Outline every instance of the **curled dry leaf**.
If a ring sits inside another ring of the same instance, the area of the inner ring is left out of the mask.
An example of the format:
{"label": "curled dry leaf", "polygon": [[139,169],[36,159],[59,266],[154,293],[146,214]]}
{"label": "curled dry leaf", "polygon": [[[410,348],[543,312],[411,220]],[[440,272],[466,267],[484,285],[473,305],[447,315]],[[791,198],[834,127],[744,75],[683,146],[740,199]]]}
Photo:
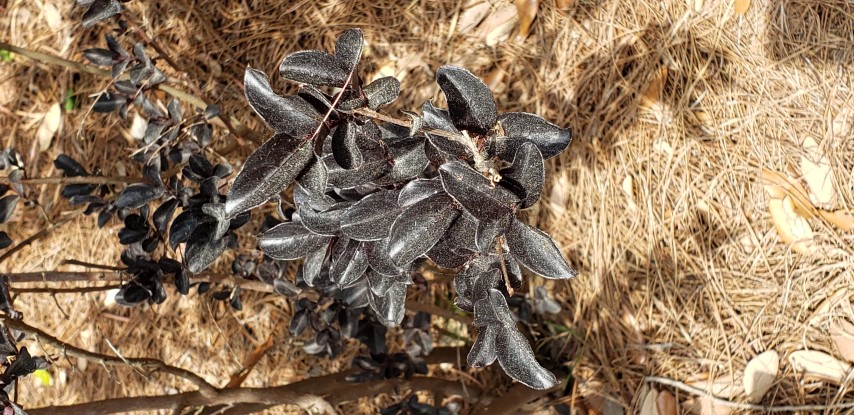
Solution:
{"label": "curled dry leaf", "polygon": [[477,3],[467,8],[461,12],[457,25],[459,33],[464,34],[471,32],[476,26],[482,22],[484,18],[488,15],[491,8],[490,4],[484,0],[483,2]]}
{"label": "curled dry leaf", "polygon": [[815,250],[814,235],[812,228],[805,218],[797,214],[793,200],[790,196],[786,196],[781,199],[776,198],[772,198],[769,204],[769,209],[777,231],[782,241],[790,246],[796,252],[806,255],[812,254]]}
{"label": "curled dry leaf", "polygon": [[641,98],[640,106],[645,109],[649,110],[662,99],[664,86],[667,80],[668,72],[668,66],[661,66],[656,74],[648,85]]}
{"label": "curled dry leaf", "polygon": [[811,137],[807,137],[804,141],[802,146],[804,151],[800,162],[801,172],[804,179],[807,183],[810,191],[809,196],[814,205],[820,207],[827,207],[831,205],[835,197],[835,191],[832,181],[832,173],[828,158],[823,152],[817,143]]}
{"label": "curled dry leaf", "polygon": [[805,377],[830,382],[836,384],[840,384],[847,376],[851,369],[851,365],[841,361],[830,355],[822,352],[817,351],[799,350],[790,354],[789,358],[789,362],[793,370],[800,373]]}
{"label": "curled dry leaf", "polygon": [[675,398],[669,391],[663,390],[658,393],[656,400],[656,408],[659,415],[678,415],[678,405]]}
{"label": "curled dry leaf", "polygon": [[518,38],[523,39],[527,38],[530,32],[533,22],[537,16],[539,5],[539,0],[515,0],[515,3],[519,17],[519,31]]}
{"label": "curled dry leaf", "polygon": [[745,368],[744,375],[744,388],[750,403],[758,403],[771,387],[775,380],[779,370],[779,356],[777,352],[773,350],[769,350],[758,355],[749,361]]}
{"label": "curled dry leaf", "polygon": [[61,108],[59,103],[54,103],[45,114],[37,133],[37,138],[40,151],[45,151],[50,147],[53,138],[59,128],[61,119]]}
{"label": "curled dry leaf", "polygon": [[646,394],[642,402],[641,407],[639,414],[642,415],[659,415],[657,409],[656,401],[659,393],[655,388],[651,388]]}
{"label": "curled dry leaf", "polygon": [[854,213],[846,209],[839,209],[841,210],[831,211],[821,210],[819,213],[823,219],[839,228],[843,231],[849,231],[854,230]]}

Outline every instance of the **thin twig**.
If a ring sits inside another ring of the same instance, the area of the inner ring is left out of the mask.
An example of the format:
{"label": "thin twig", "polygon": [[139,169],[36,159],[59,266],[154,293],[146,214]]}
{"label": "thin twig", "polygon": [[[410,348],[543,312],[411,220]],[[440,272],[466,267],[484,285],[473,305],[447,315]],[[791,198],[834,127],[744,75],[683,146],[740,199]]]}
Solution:
{"label": "thin twig", "polygon": [[11,289],[17,294],[35,294],[39,293],[62,294],[75,294],[97,292],[112,290],[121,288],[121,285],[107,285],[105,286],[90,286],[67,288],[34,287],[18,287]]}
{"label": "thin twig", "polygon": [[676,380],[663,377],[651,376],[644,377],[644,382],[656,383],[675,388],[687,393],[707,398],[713,402],[727,407],[744,410],[757,411],[768,413],[789,412],[805,412],[816,411],[823,412],[854,408],[854,402],[845,402],[832,404],[816,405],[796,405],[770,406],[746,403],[735,402],[715,396],[702,389],[697,388]]}
{"label": "thin twig", "polygon": [[[29,178],[17,180],[16,182],[29,185],[52,184],[64,185],[75,184],[127,184],[146,183],[146,179],[131,177],[115,177],[93,176],[76,176],[74,177],[49,177]],[[1,179],[9,181],[8,176]]]}
{"label": "thin twig", "polygon": [[144,358],[129,358],[109,356],[88,351],[66,343],[37,328],[29,325],[20,320],[13,319],[6,316],[0,316],[0,321],[8,328],[20,331],[36,337],[38,341],[49,344],[62,350],[63,355],[75,357],[93,361],[105,366],[128,366],[138,369],[156,370],[174,376],[182,378],[196,385],[202,396],[213,397],[218,394],[218,390],[198,375],[187,370],[169,365],[158,359]]}
{"label": "thin twig", "polygon": [[[103,77],[113,79],[110,72],[91,65],[72,61],[58,57],[11,45],[4,42],[0,42],[0,50],[7,50],[25,57],[48,64],[59,66]],[[260,136],[246,127],[233,116],[228,117],[227,122],[225,116],[220,116],[212,121],[227,129],[236,136],[245,138],[257,144],[263,142]],[[168,85],[161,84],[154,87],[172,96],[188,103],[198,108],[203,109],[207,108],[208,104],[202,99]],[[127,75],[122,75],[118,80],[124,79]]]}
{"label": "thin twig", "polygon": [[[40,282],[47,283],[70,282],[121,281],[128,279],[128,274],[121,272],[76,272],[54,271],[39,271],[41,272],[11,273],[3,274],[7,277],[10,284],[19,283],[33,283]],[[240,288],[252,291],[265,292],[269,293],[274,292],[273,286],[260,281],[247,280],[227,274],[205,273],[193,275],[191,282],[227,283]],[[10,291],[16,291],[16,287],[10,286]]]}
{"label": "thin twig", "polygon": [[77,215],[70,215],[56,222],[50,224],[46,227],[35,234],[29,237],[10,248],[0,256],[0,263],[1,263],[10,257],[15,253],[35,241],[51,233],[52,231],[70,221],[70,220]]}
{"label": "thin twig", "polygon": [[106,270],[115,271],[123,271],[127,268],[107,265],[91,263],[83,261],[75,260],[71,260],[66,260],[62,261],[61,265],[76,265],[85,267],[89,268]]}

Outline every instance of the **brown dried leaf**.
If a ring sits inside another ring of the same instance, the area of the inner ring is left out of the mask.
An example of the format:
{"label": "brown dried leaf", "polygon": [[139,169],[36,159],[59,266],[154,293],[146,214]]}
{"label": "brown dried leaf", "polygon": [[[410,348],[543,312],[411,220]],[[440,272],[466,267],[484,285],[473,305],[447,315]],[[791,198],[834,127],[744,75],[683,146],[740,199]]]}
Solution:
{"label": "brown dried leaf", "polygon": [[663,89],[668,77],[668,66],[661,66],[655,76],[650,82],[642,96],[640,106],[646,109],[651,109],[654,105],[660,101],[663,95]]}
{"label": "brown dried leaf", "polygon": [[809,200],[808,193],[798,182],[781,173],[763,169],[761,173],[761,181],[772,198],[781,199],[787,195],[791,198],[796,212],[800,215],[806,218],[814,218],[817,214],[817,210]]}
{"label": "brown dried leaf", "polygon": [[53,138],[59,128],[61,119],[61,108],[59,102],[50,107],[50,109],[46,112],[37,132],[37,138],[40,151],[45,151],[50,147]]}
{"label": "brown dried leaf", "polygon": [[519,20],[519,16],[514,5],[506,5],[496,11],[485,20],[479,27],[478,36],[483,37],[487,46],[494,46],[506,40],[510,37],[510,33],[514,30]]}
{"label": "brown dried leaf", "polygon": [[805,218],[797,214],[794,205],[790,196],[786,196],[782,199],[772,198],[769,204],[769,210],[780,238],[783,242],[791,246],[793,251],[806,255],[812,254],[815,249],[813,238],[814,236],[812,229]]}
{"label": "brown dried leaf", "polygon": [[658,393],[656,400],[656,408],[659,415],[678,415],[678,405],[673,395],[669,391],[663,390]]}
{"label": "brown dried leaf", "polygon": [[565,10],[571,8],[574,4],[574,0],[556,0],[556,8]]}
{"label": "brown dried leaf", "polygon": [[834,321],[831,325],[829,330],[831,338],[840,354],[842,358],[850,362],[854,362],[854,325],[847,319],[841,318]]}
{"label": "brown dried leaf", "polygon": [[515,3],[519,17],[519,32],[518,37],[524,39],[528,37],[533,22],[537,16],[539,4],[539,0],[516,0]]}
{"label": "brown dried leaf", "polygon": [[847,376],[851,369],[851,365],[841,361],[832,356],[822,352],[816,351],[801,350],[790,353],[789,362],[793,370],[800,373],[806,377],[825,381],[836,384],[840,384]]}
{"label": "brown dried leaf", "polygon": [[236,388],[241,386],[252,370],[266,353],[274,344],[273,335],[271,334],[264,343],[258,346],[249,353],[246,357],[243,364],[243,368],[232,376],[225,388]]}
{"label": "brown dried leaf", "polygon": [[[726,375],[714,379],[710,378],[704,381],[694,382],[689,384],[705,391],[713,396],[727,399],[731,399],[743,391],[734,381],[732,375]],[[684,402],[692,413],[699,415],[728,415],[732,412],[732,408],[717,403],[708,396],[703,396]]]}
{"label": "brown dried leaf", "polygon": [[650,388],[643,400],[639,414],[640,415],[659,415],[657,410],[656,403],[657,398],[659,393],[655,388]]}
{"label": "brown dried leaf", "polygon": [[850,231],[854,230],[854,213],[846,209],[839,209],[841,210],[831,211],[822,210],[818,212],[826,221],[838,227],[843,231]]}
{"label": "brown dried leaf", "polygon": [[750,5],[750,0],[734,0],[734,12],[736,16],[740,16],[746,13]]}
{"label": "brown dried leaf", "polygon": [[489,3],[485,1],[477,3],[467,8],[461,12],[457,25],[459,34],[465,34],[471,31],[480,24],[489,13],[491,7]]}
{"label": "brown dried leaf", "polygon": [[777,352],[773,350],[769,350],[758,355],[749,361],[745,367],[744,376],[744,387],[750,403],[758,403],[771,387],[775,380],[779,370],[779,356]]}

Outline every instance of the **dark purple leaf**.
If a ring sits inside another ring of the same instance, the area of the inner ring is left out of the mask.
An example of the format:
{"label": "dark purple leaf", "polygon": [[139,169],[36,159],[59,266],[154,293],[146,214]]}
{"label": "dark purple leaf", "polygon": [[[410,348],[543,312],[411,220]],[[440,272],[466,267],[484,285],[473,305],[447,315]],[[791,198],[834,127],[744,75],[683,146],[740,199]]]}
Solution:
{"label": "dark purple leaf", "polygon": [[403,274],[404,270],[396,265],[392,260],[388,253],[388,238],[384,238],[376,241],[363,242],[362,247],[368,261],[370,268],[377,273],[387,276],[391,276]]}
{"label": "dark purple leaf", "polygon": [[402,207],[406,207],[419,201],[440,193],[444,192],[441,181],[437,178],[432,179],[416,179],[408,183],[402,188],[398,198],[398,204]]}
{"label": "dark purple leaf", "polygon": [[299,223],[293,222],[287,222],[276,226],[266,232],[262,233],[258,238],[258,242],[261,249],[269,256],[275,259],[288,260],[299,259],[328,244],[330,237],[315,234],[311,232]]}
{"label": "dark purple leaf", "polygon": [[98,96],[98,97],[92,108],[93,111],[101,113],[107,113],[119,110],[124,105],[127,103],[127,97],[106,92]]}
{"label": "dark purple leaf", "polygon": [[543,390],[548,389],[556,385],[557,381],[554,375],[539,364],[527,339],[519,332],[514,323],[512,326],[503,326],[498,331],[495,342],[496,350],[499,364],[508,376],[521,383],[534,389]]}
{"label": "dark purple leaf", "polygon": [[8,221],[13,215],[20,197],[14,194],[12,195],[8,195],[0,198],[0,223],[4,223]]}
{"label": "dark purple leaf", "polygon": [[467,264],[465,268],[455,276],[454,282],[457,295],[457,306],[467,311],[473,311],[473,305],[478,301],[485,297],[489,290],[497,286],[502,279],[501,275],[502,271],[496,257],[489,255],[484,255],[475,258]]}
{"label": "dark purple leaf", "polygon": [[321,121],[321,115],[307,102],[299,96],[279,96],[271,88],[267,75],[260,71],[248,67],[245,73],[244,81],[245,85],[245,94],[248,101],[257,114],[276,132],[299,138],[309,136],[314,133]]}
{"label": "dark purple leaf", "polygon": [[127,187],[121,194],[116,203],[116,207],[120,209],[129,208],[139,208],[151,201],[156,199],[162,195],[164,191],[164,188],[145,184],[135,184]]}
{"label": "dark purple leaf", "polygon": [[395,221],[391,229],[388,246],[389,254],[395,264],[403,266],[412,262],[425,253],[436,244],[460,213],[450,198],[444,195],[438,195],[413,204],[404,209]]}
{"label": "dark purple leaf", "polygon": [[518,220],[513,221],[506,235],[507,243],[510,252],[520,263],[533,272],[547,278],[558,279],[567,279],[575,277],[577,273],[569,266],[552,239],[545,233]]}
{"label": "dark purple leaf", "polygon": [[344,85],[350,73],[345,64],[335,56],[319,51],[301,51],[290,54],[284,59],[279,68],[281,75],[285,78],[294,81],[319,86],[335,86],[340,87]]}
{"label": "dark purple leaf", "polygon": [[363,251],[360,247],[360,242],[355,240],[350,240],[345,246],[340,239],[337,245],[346,247],[338,255],[333,251],[330,268],[330,278],[341,288],[345,288],[353,284],[363,276],[368,267],[368,261]]}
{"label": "dark purple leaf", "polygon": [[348,203],[343,206],[336,206],[327,211],[321,212],[317,212],[310,208],[298,207],[298,213],[302,225],[312,232],[320,235],[335,236],[341,229],[342,216],[346,211],[345,207],[350,204]]}
{"label": "dark purple leaf", "polygon": [[463,265],[475,255],[474,252],[463,250],[456,251],[447,240],[443,238],[438,241],[426,254],[427,258],[440,267],[450,269],[456,268]]}
{"label": "dark purple leaf", "polygon": [[187,241],[195,229],[201,224],[209,221],[209,217],[196,210],[185,210],[172,221],[169,231],[169,240],[170,246],[174,249],[179,244]]}
{"label": "dark purple leaf", "polygon": [[410,137],[394,142],[390,147],[390,151],[394,164],[386,175],[377,180],[377,184],[382,185],[390,184],[415,177],[421,174],[425,169],[429,162],[424,150],[424,139],[420,137]]}
{"label": "dark purple leaf", "polygon": [[184,253],[184,257],[188,270],[192,273],[198,273],[209,267],[228,247],[230,237],[216,238],[212,225],[205,225],[196,228],[187,243]]}
{"label": "dark purple leaf", "polygon": [[323,270],[323,266],[326,260],[328,248],[325,245],[307,254],[303,263],[302,269],[302,277],[308,286],[314,286],[316,280],[320,275]]}
{"label": "dark purple leaf", "polygon": [[446,192],[458,202],[477,219],[485,221],[493,221],[510,214],[518,200],[513,194],[501,187],[495,187],[491,181],[463,162],[457,160],[446,163],[440,167],[439,171],[443,186]]}
{"label": "dark purple leaf", "polygon": [[407,287],[404,283],[394,283],[386,292],[384,296],[377,296],[370,292],[369,299],[371,308],[383,324],[389,327],[395,327],[399,325],[403,319],[405,312],[406,291]]}
{"label": "dark purple leaf", "polygon": [[235,179],[227,198],[225,210],[226,216],[229,218],[262,204],[283,190],[305,167],[313,157],[313,150],[310,141],[299,140],[283,134],[277,134],[258,148],[249,156],[240,172]]}
{"label": "dark purple leaf", "polygon": [[341,167],[348,170],[358,168],[363,163],[363,159],[361,151],[357,145],[358,128],[355,123],[348,121],[337,127],[332,136],[332,153],[337,164]]}
{"label": "dark purple leaf", "polygon": [[337,38],[335,48],[335,56],[342,64],[344,68],[348,73],[354,70],[360,60],[364,43],[364,36],[362,30],[357,28],[353,28],[344,32]]}
{"label": "dark purple leaf", "polygon": [[363,92],[367,100],[368,107],[375,110],[394,101],[398,96],[400,92],[400,81],[396,78],[392,76],[380,78],[363,87]]}
{"label": "dark purple leaf", "polygon": [[496,344],[496,336],[501,326],[495,325],[488,325],[480,329],[467,357],[467,362],[470,367],[481,368],[491,365],[497,359]]}
{"label": "dark purple leaf", "polygon": [[456,128],[452,123],[449,115],[443,110],[438,109],[433,106],[431,102],[425,102],[422,108],[424,126],[431,128],[446,131],[460,138],[454,139],[437,134],[425,133],[432,145],[441,152],[447,154],[463,159],[471,159],[473,155],[469,147],[458,140],[466,139]]}
{"label": "dark purple leaf", "polygon": [[[328,170],[326,164],[322,160],[315,157],[311,161],[309,165],[296,180],[303,189],[313,195],[323,195],[326,191],[328,180]],[[326,209],[317,209],[321,211]]]}
{"label": "dark purple leaf", "polygon": [[341,231],[348,236],[359,241],[373,241],[386,238],[389,234],[392,225],[400,212],[397,204],[398,192],[394,191],[380,191],[366,197],[348,209],[341,218]]}
{"label": "dark purple leaf", "polygon": [[508,214],[500,218],[491,222],[481,221],[476,225],[475,240],[476,251],[488,253],[488,252],[492,252],[495,240],[498,236],[506,233],[509,228],[511,222],[514,218],[513,214]]}
{"label": "dark purple leaf", "polygon": [[382,176],[390,170],[390,165],[386,160],[366,161],[358,168],[350,170],[345,169],[339,166],[329,157],[327,164],[329,171],[328,181],[331,186],[341,189],[349,189],[366,184]]}
{"label": "dark purple leaf", "polygon": [[466,130],[478,134],[484,135],[488,134],[497,122],[498,116],[496,105],[492,93],[484,83],[472,73],[462,68],[451,66],[443,66],[437,72],[437,82],[447,98],[450,115],[457,129]]}
{"label": "dark purple leaf", "polygon": [[336,204],[336,200],[325,194],[321,193],[315,193],[311,192],[298,183],[294,188],[294,202],[296,206],[301,208],[306,207],[319,211],[324,211],[329,209]]}
{"label": "dark purple leaf", "polygon": [[536,203],[539,199],[543,189],[545,178],[545,170],[543,157],[539,150],[533,142],[526,142],[519,147],[516,152],[511,166],[499,171],[502,178],[500,184],[515,194],[522,201],[521,208],[527,208]]}
{"label": "dark purple leaf", "polygon": [[408,274],[403,273],[396,275],[385,275],[370,269],[366,274],[368,284],[372,294],[378,296],[382,296],[386,295],[389,289],[396,283],[407,284],[407,285],[411,283],[411,279]]}
{"label": "dark purple leaf", "polygon": [[82,20],[84,29],[90,27],[99,22],[122,12],[122,7],[118,0],[94,0],[91,4],[89,8],[84,14]]}
{"label": "dark purple leaf", "polygon": [[[498,120],[504,131],[504,135],[508,137],[518,138],[522,138],[532,142],[536,145],[545,159],[553,157],[562,152],[568,145],[571,140],[572,132],[570,128],[563,129],[533,114],[518,112],[504,113]],[[496,151],[492,153],[497,155],[501,153]],[[514,154],[514,151],[508,154]]]}

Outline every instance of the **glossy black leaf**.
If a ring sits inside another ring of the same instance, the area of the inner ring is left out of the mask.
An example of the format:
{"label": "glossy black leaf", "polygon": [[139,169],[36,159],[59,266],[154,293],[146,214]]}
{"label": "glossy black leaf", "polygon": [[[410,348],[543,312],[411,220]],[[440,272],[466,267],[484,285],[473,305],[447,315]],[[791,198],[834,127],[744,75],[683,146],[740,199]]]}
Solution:
{"label": "glossy black leaf", "polygon": [[497,358],[496,343],[496,339],[500,326],[498,325],[488,325],[480,329],[467,357],[467,362],[470,367],[480,368],[488,366],[495,362]]}
{"label": "glossy black leaf", "polygon": [[364,43],[364,36],[362,30],[357,28],[353,28],[345,31],[336,39],[335,52],[335,56],[343,65],[344,69],[348,72],[354,71],[361,57]]}
{"label": "glossy black leaf", "polygon": [[279,69],[282,76],[287,79],[298,82],[319,86],[333,86],[342,87],[347,80],[350,73],[345,64],[337,57],[321,51],[301,51],[290,54],[286,57],[280,65]]}
{"label": "glossy black leaf", "polygon": [[405,312],[406,291],[407,287],[404,283],[394,283],[386,292],[384,296],[379,296],[369,293],[369,301],[371,308],[383,324],[389,327],[395,327],[399,325],[403,319]]}
{"label": "glossy black leaf", "polygon": [[474,256],[474,252],[463,250],[456,250],[445,238],[441,239],[425,254],[427,258],[440,267],[450,269],[456,268],[462,266]]}
{"label": "glossy black leaf", "polygon": [[361,241],[373,241],[385,238],[389,235],[390,230],[400,211],[397,204],[398,192],[394,191],[380,191],[366,197],[348,209],[341,218],[341,231],[351,238]]}
{"label": "glossy black leaf", "polygon": [[461,249],[472,252],[477,251],[476,244],[476,233],[480,222],[469,213],[464,211],[455,221],[453,225],[447,231],[444,238],[453,249],[458,251]]}
{"label": "glossy black leaf", "polygon": [[409,137],[395,141],[389,148],[394,163],[389,172],[375,182],[379,185],[384,185],[398,182],[415,177],[421,174],[428,165],[429,161],[424,150],[424,139],[421,137]]}
{"label": "glossy black leaf", "polygon": [[208,217],[197,210],[185,210],[172,221],[169,231],[169,241],[170,245],[174,250],[178,244],[188,241],[192,233],[198,226],[208,221]]}
{"label": "glossy black leaf", "polygon": [[[303,189],[309,193],[316,196],[323,195],[326,191],[328,180],[328,169],[326,165],[322,160],[315,157],[311,161],[309,165],[296,180]],[[326,210],[324,209],[315,209],[318,210]]]}
{"label": "glossy black leaf", "polygon": [[119,110],[122,106],[127,104],[127,97],[121,95],[113,94],[109,92],[106,92],[98,96],[98,97],[92,108],[93,111],[101,113],[107,113]]}
{"label": "glossy black leaf", "polygon": [[235,179],[227,198],[225,212],[227,217],[231,218],[245,211],[262,204],[283,190],[303,170],[313,157],[313,150],[309,141],[299,140],[284,134],[278,134],[263,144],[250,155],[240,172]]}
{"label": "glossy black leaf", "polygon": [[494,187],[492,182],[463,162],[456,160],[444,164],[440,167],[439,171],[443,186],[446,192],[458,202],[477,219],[487,221],[493,221],[501,218],[511,213],[518,199],[506,189],[499,187]]}
{"label": "glossy black leaf", "polygon": [[494,256],[483,255],[475,258],[469,262],[463,270],[457,274],[454,280],[455,288],[458,296],[456,302],[457,306],[467,311],[473,311],[474,304],[485,297],[488,293],[489,289],[495,288],[502,279],[501,276],[502,271],[496,257]]}
{"label": "glossy black leaf", "polygon": [[368,108],[375,110],[394,101],[398,96],[400,92],[400,81],[396,78],[392,76],[380,78],[363,87],[362,91],[367,99]]}
{"label": "glossy black leaf", "polygon": [[118,58],[118,54],[108,49],[96,48],[92,48],[90,49],[86,49],[83,51],[84,57],[88,60],[93,64],[99,66],[110,66],[114,64]]}
{"label": "glossy black leaf", "polygon": [[437,72],[437,82],[447,98],[450,116],[454,120],[454,124],[457,128],[484,135],[488,134],[497,122],[498,116],[496,105],[492,93],[484,83],[472,73],[462,68],[451,66],[443,66]]}
{"label": "glossy black leaf", "polygon": [[392,276],[399,275],[404,273],[404,269],[396,265],[388,254],[388,247],[389,239],[385,238],[375,241],[363,242],[361,246],[365,254],[371,269],[377,273],[387,276]]}
{"label": "glossy black leaf", "polygon": [[170,221],[180,201],[176,198],[172,198],[161,204],[154,212],[152,216],[152,220],[157,230],[160,234],[165,234]]}
{"label": "glossy black leaf", "polygon": [[570,128],[561,128],[547,121],[536,115],[522,112],[509,112],[501,115],[498,121],[503,128],[505,136],[512,137],[520,137],[532,142],[536,145],[545,159],[553,157],[559,154],[566,149],[571,140],[572,132]]}
{"label": "glossy black leaf", "polygon": [[120,209],[131,208],[139,208],[151,201],[156,199],[162,195],[164,191],[163,187],[144,184],[135,184],[127,187],[121,194],[116,203],[116,207]]}
{"label": "glossy black leaf", "polygon": [[525,224],[517,219],[513,221],[506,235],[507,243],[510,252],[520,263],[533,272],[547,278],[558,279],[567,279],[575,277],[577,273],[570,267],[549,235],[538,229]]}
{"label": "glossy black leaf", "polygon": [[348,170],[358,168],[363,162],[363,156],[357,144],[358,128],[355,123],[348,121],[337,127],[332,136],[332,154],[337,164],[341,167]]}
{"label": "glossy black leaf", "polygon": [[336,203],[337,200],[323,193],[315,193],[308,190],[298,183],[294,188],[294,197],[293,197],[295,205],[300,208],[307,207],[317,211],[324,211],[332,208]]}
{"label": "glossy black leaf", "polygon": [[188,270],[192,273],[198,273],[209,267],[228,247],[230,236],[216,238],[212,225],[205,225],[196,228],[188,241],[184,252],[184,256]]}
{"label": "glossy black leaf", "polygon": [[368,267],[368,262],[366,256],[360,246],[360,242],[355,240],[351,240],[345,245],[339,242],[339,246],[346,246],[340,254],[336,256],[334,250],[331,260],[330,271],[330,276],[335,283],[341,288],[345,288],[350,286],[363,276]]}
{"label": "glossy black leaf", "polygon": [[289,327],[289,331],[292,336],[298,336],[304,332],[308,326],[309,320],[309,314],[305,311],[297,311],[293,316],[290,323]]}
{"label": "glossy black leaf", "polygon": [[274,291],[284,296],[288,297],[293,298],[300,294],[302,290],[301,290],[295,285],[290,281],[283,279],[274,279],[273,281]]}
{"label": "glossy black leaf", "polygon": [[[320,235],[335,236],[341,229],[341,225],[342,217],[346,210],[343,206],[336,206],[327,211],[321,212],[317,212],[310,208],[304,208],[300,206],[298,209],[299,218],[303,226],[312,232]],[[349,202],[343,205],[349,205]]]}
{"label": "glossy black leaf", "polygon": [[330,158],[326,165],[329,169],[329,185],[341,189],[349,189],[364,185],[382,176],[388,172],[391,167],[386,160],[366,161],[358,168],[350,170],[345,169],[339,166]]}
{"label": "glossy black leaf", "polygon": [[258,242],[261,249],[269,256],[275,259],[284,260],[289,260],[298,259],[306,256],[312,252],[327,245],[331,237],[314,234],[299,223],[295,222],[287,222],[276,226],[258,236]]}
{"label": "glossy black leaf", "polygon": [[89,175],[85,168],[76,161],[70,157],[64,154],[60,154],[54,161],[54,166],[63,171],[63,175],[70,177],[88,176]]}
{"label": "glossy black leaf", "polygon": [[477,224],[475,234],[475,242],[476,250],[483,252],[489,252],[493,251],[494,242],[498,236],[506,233],[509,228],[511,221],[515,219],[511,213],[490,222],[481,221]]}
{"label": "glossy black leaf", "polygon": [[122,7],[118,0],[94,0],[87,11],[84,14],[82,20],[84,29],[90,27],[101,21],[111,17],[122,12]]}
{"label": "glossy black leaf", "polygon": [[398,198],[398,204],[402,207],[406,207],[419,201],[440,193],[443,193],[444,191],[441,181],[437,178],[433,179],[416,179],[409,182],[402,188]]}
{"label": "glossy black leaf", "polygon": [[147,300],[151,297],[151,291],[139,285],[133,283],[128,285],[123,286],[115,296],[116,303],[127,307],[133,306]]}
{"label": "glossy black leaf", "polygon": [[307,102],[299,96],[281,96],[272,91],[267,74],[251,68],[247,68],[244,79],[245,87],[245,94],[248,101],[257,114],[276,132],[294,137],[306,137],[314,133],[321,121],[321,115]]}
{"label": "glossy black leaf", "polygon": [[0,249],[4,249],[11,245],[12,241],[8,235],[5,231],[0,231]]}
{"label": "glossy black leaf", "polygon": [[521,208],[528,208],[538,201],[543,190],[545,179],[545,169],[543,157],[539,150],[533,142],[525,142],[516,151],[511,167],[500,170],[500,174],[502,178],[500,184],[515,194],[522,201]]}
{"label": "glossy black leaf", "polygon": [[190,286],[189,276],[182,270],[175,274],[175,283],[177,291],[182,295],[188,295]]}
{"label": "glossy black leaf", "polygon": [[0,198],[0,223],[4,223],[8,221],[13,215],[20,197],[14,194],[12,195],[8,195]]}
{"label": "glossy black leaf", "polygon": [[498,331],[495,342],[498,361],[503,370],[513,379],[534,389],[543,390],[548,389],[556,385],[557,381],[554,375],[539,364],[528,341],[518,330],[515,325],[509,326],[503,326]]}
{"label": "glossy black leaf", "polygon": [[450,198],[444,195],[438,195],[433,197],[420,201],[404,209],[393,224],[389,237],[388,252],[394,263],[399,266],[403,266],[412,262],[432,248],[438,241],[460,213]]}

